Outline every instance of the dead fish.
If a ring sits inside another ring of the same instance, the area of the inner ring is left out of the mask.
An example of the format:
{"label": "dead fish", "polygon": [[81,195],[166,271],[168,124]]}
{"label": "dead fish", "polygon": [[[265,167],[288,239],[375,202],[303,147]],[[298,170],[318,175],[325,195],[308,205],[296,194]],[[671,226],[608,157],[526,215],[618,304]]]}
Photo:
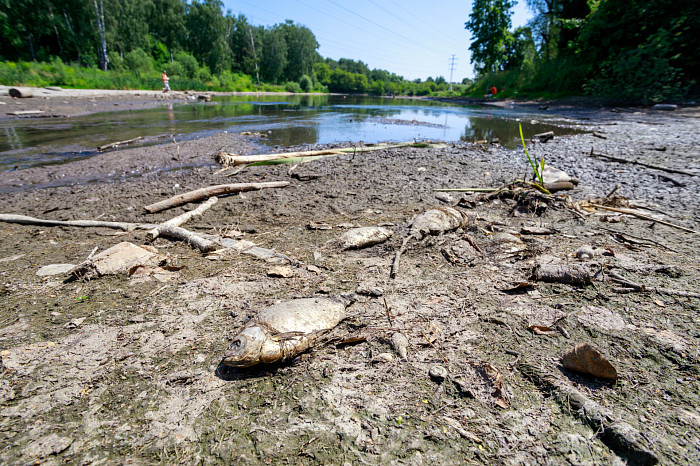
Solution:
{"label": "dead fish", "polygon": [[434,235],[454,230],[463,226],[467,223],[468,219],[467,215],[461,211],[450,207],[438,207],[427,210],[413,219],[409,232],[409,236],[404,240],[402,245],[395,257],[390,274],[391,278],[395,278],[399,265],[400,257],[406,249],[408,242],[413,238],[420,240],[429,235]]}
{"label": "dead fish", "polygon": [[393,231],[382,227],[363,227],[359,228],[354,228],[342,234],[339,239],[342,249],[358,249],[378,244],[383,242],[390,238],[393,234]]}
{"label": "dead fish", "polygon": [[284,302],[265,308],[255,317],[246,323],[229,347],[222,361],[226,366],[242,368],[262,363],[266,364],[282,362],[288,360],[312,347],[321,336],[335,327],[345,318],[345,309],[351,302],[329,298],[304,298]]}

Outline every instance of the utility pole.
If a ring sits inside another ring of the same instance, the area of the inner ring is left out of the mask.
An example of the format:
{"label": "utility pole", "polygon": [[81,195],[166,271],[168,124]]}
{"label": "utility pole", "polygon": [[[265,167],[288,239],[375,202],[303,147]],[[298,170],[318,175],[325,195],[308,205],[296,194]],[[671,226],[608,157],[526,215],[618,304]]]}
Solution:
{"label": "utility pole", "polygon": [[452,84],[453,80],[453,72],[456,68],[457,59],[454,53],[451,57],[448,61],[449,68],[450,74],[449,87],[449,91],[453,90]]}

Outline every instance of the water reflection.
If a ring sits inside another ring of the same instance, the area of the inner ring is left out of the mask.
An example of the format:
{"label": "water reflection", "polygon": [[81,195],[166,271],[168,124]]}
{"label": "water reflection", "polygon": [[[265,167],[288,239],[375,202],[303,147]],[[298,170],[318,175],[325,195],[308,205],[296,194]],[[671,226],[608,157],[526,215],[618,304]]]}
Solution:
{"label": "water reflection", "polygon": [[[120,140],[176,134],[178,140],[204,136],[222,131],[242,132],[247,131],[266,133],[270,137],[260,140],[261,144],[282,146],[353,141],[375,142],[384,141],[407,141],[415,139],[456,140],[472,141],[498,138],[506,147],[515,147],[519,138],[516,118],[524,118],[523,129],[527,135],[552,130],[557,134],[565,134],[570,131],[542,123],[532,125],[529,121],[534,116],[507,109],[470,107],[456,104],[409,99],[392,99],[372,97],[351,97],[322,95],[274,96],[242,96],[220,97],[209,103],[166,103],[156,108],[144,110],[104,113],[66,119],[29,119],[0,121],[0,169],[21,166],[62,162],[93,155],[97,146]],[[158,141],[172,140],[164,137]]]}

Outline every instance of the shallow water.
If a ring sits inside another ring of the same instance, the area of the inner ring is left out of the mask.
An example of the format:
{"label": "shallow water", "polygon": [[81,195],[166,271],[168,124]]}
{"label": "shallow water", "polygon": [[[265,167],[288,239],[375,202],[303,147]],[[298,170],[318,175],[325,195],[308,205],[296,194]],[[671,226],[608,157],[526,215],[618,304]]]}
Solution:
{"label": "shallow water", "polygon": [[260,140],[262,144],[270,146],[310,145],[349,141],[354,142],[407,141],[416,140],[470,141],[498,139],[503,146],[514,148],[519,144],[518,120],[522,120],[525,138],[537,133],[553,130],[556,135],[569,134],[576,130],[541,122],[546,116],[536,113],[485,106],[479,107],[421,100],[342,96],[315,95],[311,96],[242,96],[220,97],[209,103],[165,103],[153,109],[102,113],[70,118],[49,118],[0,121],[0,170],[66,162],[95,155],[97,146],[141,136],[147,138],[139,144],[152,144],[200,137],[223,131],[239,132],[248,131],[265,133],[268,137]]}

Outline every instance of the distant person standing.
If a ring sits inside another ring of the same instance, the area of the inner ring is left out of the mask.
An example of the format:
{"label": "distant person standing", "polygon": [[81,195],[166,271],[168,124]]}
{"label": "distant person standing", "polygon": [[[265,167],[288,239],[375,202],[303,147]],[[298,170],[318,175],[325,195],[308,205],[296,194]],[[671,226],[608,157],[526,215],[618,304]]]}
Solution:
{"label": "distant person standing", "polygon": [[168,92],[171,90],[169,84],[169,78],[167,75],[166,71],[163,71],[162,75],[163,87],[163,92]]}
{"label": "distant person standing", "polygon": [[497,88],[494,86],[492,86],[489,91],[492,97],[496,95],[497,93]]}

